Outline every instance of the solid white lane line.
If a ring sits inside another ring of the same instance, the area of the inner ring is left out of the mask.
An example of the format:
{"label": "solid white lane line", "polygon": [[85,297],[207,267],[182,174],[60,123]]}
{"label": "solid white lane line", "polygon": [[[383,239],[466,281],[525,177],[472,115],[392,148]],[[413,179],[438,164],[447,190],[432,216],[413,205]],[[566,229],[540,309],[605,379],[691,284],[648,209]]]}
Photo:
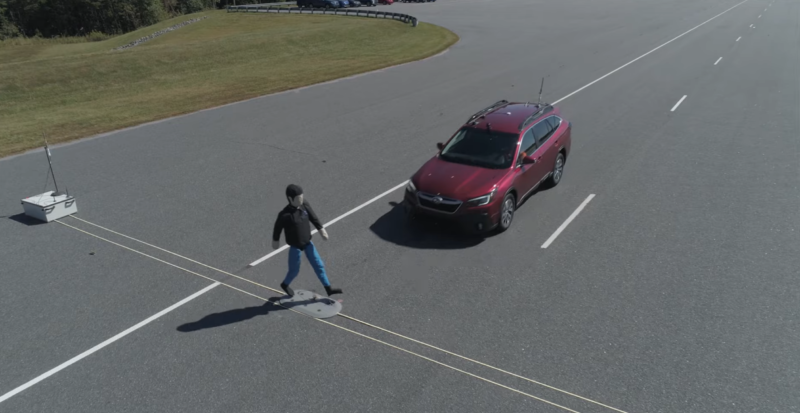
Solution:
{"label": "solid white lane line", "polygon": [[[322,226],[327,227],[342,219],[363,208],[385,196],[406,185],[408,181],[407,180],[390,189],[353,209],[327,223]],[[283,246],[251,263],[247,266],[253,267],[285,250],[289,248],[288,244]],[[315,228],[311,234],[318,232]]]}
{"label": "solid white lane line", "polygon": [[721,57],[713,64],[716,65],[722,60],[722,57]]}
{"label": "solid white lane line", "polygon": [[684,95],[675,105],[671,110],[671,112],[674,112],[679,106],[687,96],[688,95]]}
{"label": "solid white lane line", "polygon": [[745,0],[724,11],[689,30],[668,41],[646,53],[625,64],[603,76],[597,79],[575,91],[560,99],[551,103],[553,105],[557,104],[562,101],[576,94],[620,70],[650,54],[697,29],[739,6],[750,0]]}
{"label": "solid white lane line", "polygon": [[0,403],[27,389],[73,364],[90,355],[149,323],[212,289],[221,284],[216,282],[189,296],[167,308],[107,340],[65,362],[45,373],[26,383],[7,393],[0,397]]}
{"label": "solid white lane line", "polygon": [[248,267],[252,267],[259,264],[264,261],[268,259],[289,248],[289,245],[284,245],[270,253],[255,261],[249,264],[248,263]]}
{"label": "solid white lane line", "polygon": [[596,194],[590,194],[580,205],[554,233],[550,237],[540,248],[546,249],[575,218],[583,209],[593,198]]}
{"label": "solid white lane line", "polygon": [[741,36],[737,38],[736,41],[737,43],[741,38]]}
{"label": "solid white lane line", "polygon": [[328,222],[325,226],[329,226],[344,218],[357,211],[372,203],[404,186],[409,182],[407,180],[403,182],[379,195],[355,208],[344,214]]}

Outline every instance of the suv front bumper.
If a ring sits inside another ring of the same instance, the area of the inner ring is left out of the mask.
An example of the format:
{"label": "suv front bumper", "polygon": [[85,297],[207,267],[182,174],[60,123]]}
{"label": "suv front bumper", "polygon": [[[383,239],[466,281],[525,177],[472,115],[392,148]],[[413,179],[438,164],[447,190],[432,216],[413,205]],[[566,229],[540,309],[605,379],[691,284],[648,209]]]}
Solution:
{"label": "suv front bumper", "polygon": [[499,213],[493,211],[493,205],[495,202],[479,207],[467,207],[462,204],[456,211],[452,213],[434,209],[421,205],[417,192],[411,192],[405,189],[404,194],[404,209],[407,214],[421,215],[435,219],[440,219],[454,223],[465,232],[476,233],[481,233],[488,232],[496,228],[499,222]]}

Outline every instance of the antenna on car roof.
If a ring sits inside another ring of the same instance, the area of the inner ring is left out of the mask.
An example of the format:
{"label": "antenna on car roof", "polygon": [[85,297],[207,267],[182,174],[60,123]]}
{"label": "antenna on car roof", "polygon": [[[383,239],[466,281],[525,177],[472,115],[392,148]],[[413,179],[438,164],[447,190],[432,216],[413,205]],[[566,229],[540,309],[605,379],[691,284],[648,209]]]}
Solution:
{"label": "antenna on car roof", "polygon": [[541,103],[542,92],[543,90],[544,77],[543,76],[541,83],[539,95],[539,99],[538,100],[537,105],[540,105]]}

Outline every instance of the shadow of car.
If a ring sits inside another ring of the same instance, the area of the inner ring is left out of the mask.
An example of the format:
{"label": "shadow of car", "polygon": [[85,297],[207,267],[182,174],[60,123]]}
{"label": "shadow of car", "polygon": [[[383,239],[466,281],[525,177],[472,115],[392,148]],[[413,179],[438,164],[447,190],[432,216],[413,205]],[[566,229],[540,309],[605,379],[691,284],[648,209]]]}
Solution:
{"label": "shadow of car", "polygon": [[459,231],[449,222],[427,217],[417,217],[410,223],[405,214],[403,205],[395,201],[388,204],[394,208],[378,219],[374,224],[370,226],[370,230],[380,238],[397,245],[417,249],[465,249],[479,245],[487,238],[483,236],[470,234]]}

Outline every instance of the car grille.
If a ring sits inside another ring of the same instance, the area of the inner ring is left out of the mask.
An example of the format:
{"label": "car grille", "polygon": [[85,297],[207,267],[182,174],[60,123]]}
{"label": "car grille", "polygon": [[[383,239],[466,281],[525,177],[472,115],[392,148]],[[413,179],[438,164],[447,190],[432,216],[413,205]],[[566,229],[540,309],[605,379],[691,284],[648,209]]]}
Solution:
{"label": "car grille", "polygon": [[453,199],[420,192],[417,194],[420,206],[428,209],[451,214],[456,212],[463,202]]}

